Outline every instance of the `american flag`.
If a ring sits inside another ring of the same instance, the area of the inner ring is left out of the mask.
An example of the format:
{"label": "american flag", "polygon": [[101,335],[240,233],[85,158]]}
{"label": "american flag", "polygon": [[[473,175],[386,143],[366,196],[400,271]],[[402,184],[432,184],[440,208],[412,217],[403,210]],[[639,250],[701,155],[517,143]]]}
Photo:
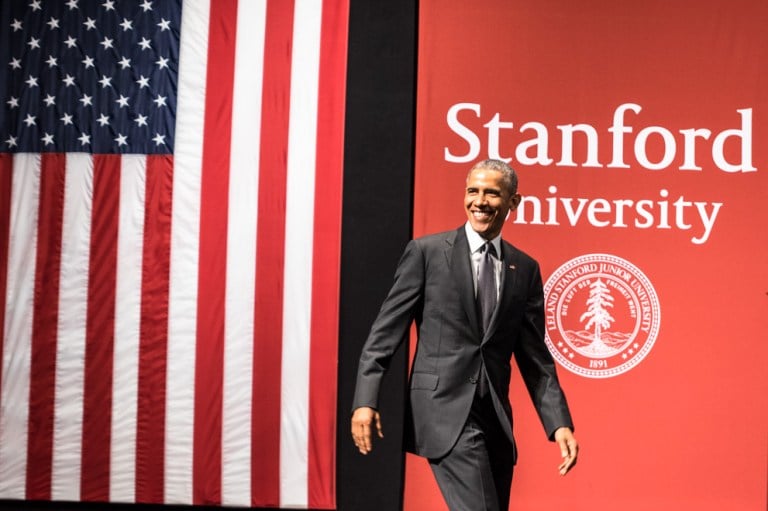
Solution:
{"label": "american flag", "polygon": [[0,55],[4,68],[0,82],[0,331],[0,499],[208,504],[334,509],[336,374],[344,93],[348,0],[13,0],[0,3]]}

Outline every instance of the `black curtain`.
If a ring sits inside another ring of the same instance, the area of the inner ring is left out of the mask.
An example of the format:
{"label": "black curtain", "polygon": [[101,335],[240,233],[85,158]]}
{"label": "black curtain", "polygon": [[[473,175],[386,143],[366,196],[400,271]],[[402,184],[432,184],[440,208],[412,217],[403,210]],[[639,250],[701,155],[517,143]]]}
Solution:
{"label": "black curtain", "polygon": [[384,440],[376,442],[373,452],[365,456],[358,453],[351,439],[349,419],[358,359],[370,326],[391,284],[397,261],[411,235],[415,113],[417,0],[359,1],[351,0],[346,116],[342,251],[337,466],[337,495],[339,511],[389,511],[401,509],[403,482],[402,426],[407,364],[407,349],[399,350],[386,377],[379,406],[383,418]]}

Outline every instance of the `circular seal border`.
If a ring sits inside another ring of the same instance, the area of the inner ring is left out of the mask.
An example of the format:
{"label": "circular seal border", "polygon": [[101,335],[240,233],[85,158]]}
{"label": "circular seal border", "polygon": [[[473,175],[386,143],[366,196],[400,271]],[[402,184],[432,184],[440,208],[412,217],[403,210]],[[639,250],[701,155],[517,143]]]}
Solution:
{"label": "circular seal border", "polygon": [[624,363],[608,369],[599,370],[586,368],[574,363],[561,353],[549,335],[549,328],[545,328],[545,340],[547,347],[552,355],[559,363],[563,367],[576,374],[591,378],[600,379],[612,377],[627,372],[643,360],[651,350],[658,336],[661,320],[661,309],[656,291],[651,282],[643,272],[635,265],[625,259],[612,254],[600,253],[590,253],[568,260],[555,270],[547,280],[543,290],[545,307],[548,302],[548,298],[553,287],[565,273],[581,265],[599,262],[614,264],[626,268],[642,284],[648,295],[651,306],[651,326],[647,335],[647,339],[637,353]]}

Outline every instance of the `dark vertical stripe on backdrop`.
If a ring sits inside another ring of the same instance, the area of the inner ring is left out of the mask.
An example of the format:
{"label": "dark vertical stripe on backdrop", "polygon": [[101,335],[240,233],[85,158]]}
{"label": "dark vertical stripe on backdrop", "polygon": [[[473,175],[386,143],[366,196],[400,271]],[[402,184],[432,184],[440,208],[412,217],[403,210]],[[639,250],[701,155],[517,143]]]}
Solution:
{"label": "dark vertical stripe on backdrop", "polygon": [[392,360],[379,403],[385,422],[385,436],[369,456],[361,456],[352,443],[349,428],[350,410],[360,352],[374,318],[391,284],[397,261],[411,234],[412,179],[414,147],[417,22],[418,5],[416,0],[393,0],[386,2],[350,2],[345,136],[342,259],[339,342],[338,463],[337,505],[339,510],[358,509],[363,501],[367,511],[394,511],[402,508],[404,457],[402,450],[402,431],[407,362],[406,349],[401,349]]}

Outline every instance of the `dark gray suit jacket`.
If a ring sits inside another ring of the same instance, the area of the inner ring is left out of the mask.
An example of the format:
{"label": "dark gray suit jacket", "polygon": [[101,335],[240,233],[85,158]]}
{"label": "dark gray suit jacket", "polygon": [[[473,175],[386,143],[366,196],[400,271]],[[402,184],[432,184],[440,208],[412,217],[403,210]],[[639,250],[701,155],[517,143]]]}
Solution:
{"label": "dark gray suit jacket", "polygon": [[498,418],[513,445],[511,404],[508,397],[511,368],[510,362],[513,354],[547,435],[551,439],[556,429],[563,426],[574,428],[565,398],[558,381],[554,362],[544,342],[543,295],[540,271],[537,262],[507,242],[501,241],[503,262],[499,302],[487,332],[482,335],[474,298],[474,287],[468,243],[464,226],[456,230],[427,236],[409,242],[398,265],[393,286],[383,304],[364,346],[359,366],[353,408],[364,406],[376,408],[381,381],[393,354],[407,334],[412,321],[417,321],[418,340],[410,378],[408,421],[406,425],[406,449],[428,458],[440,458],[452,448],[466,422],[474,397],[481,364],[485,365]]}

